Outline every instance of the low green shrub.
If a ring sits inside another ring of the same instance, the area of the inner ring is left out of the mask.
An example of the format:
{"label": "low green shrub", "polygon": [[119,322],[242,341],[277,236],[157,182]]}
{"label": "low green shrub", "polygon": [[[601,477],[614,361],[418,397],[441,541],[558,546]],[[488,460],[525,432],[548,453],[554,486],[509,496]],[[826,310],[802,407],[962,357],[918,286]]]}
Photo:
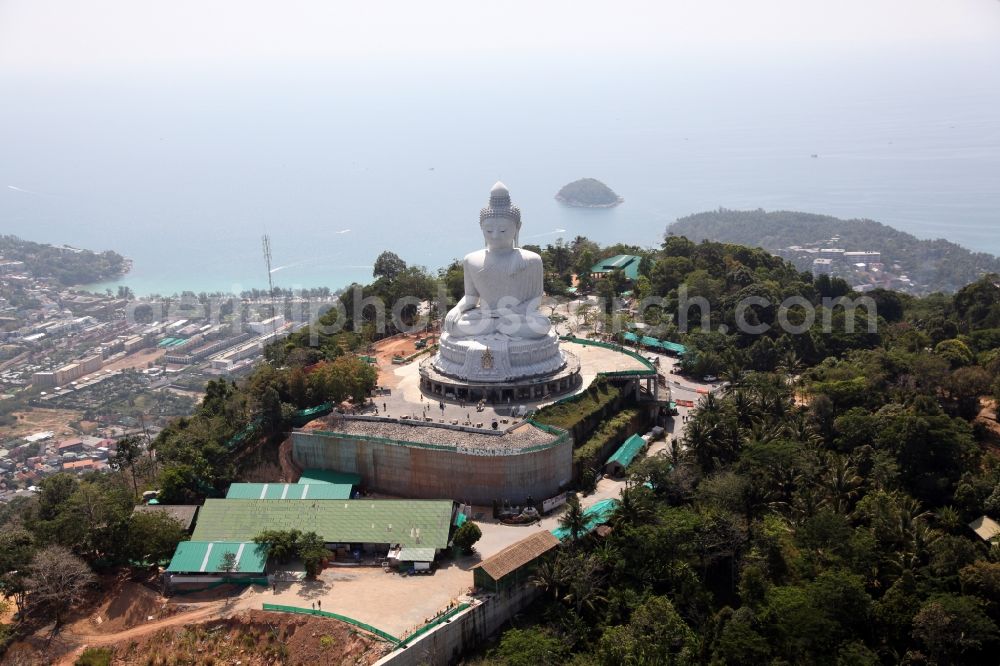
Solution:
{"label": "low green shrub", "polygon": [[104,647],[87,648],[75,662],[76,666],[110,666],[112,655],[112,649]]}
{"label": "low green shrub", "polygon": [[587,390],[567,400],[547,406],[539,411],[533,419],[539,422],[566,430],[572,431],[580,424],[605,409],[619,397],[620,391],[605,380],[599,379],[592,384]]}
{"label": "low green shrub", "polygon": [[599,470],[602,462],[601,458],[605,450],[618,445],[632,434],[633,423],[640,414],[640,410],[632,408],[624,410],[601,424],[593,434],[574,451],[574,462],[577,469],[591,468]]}

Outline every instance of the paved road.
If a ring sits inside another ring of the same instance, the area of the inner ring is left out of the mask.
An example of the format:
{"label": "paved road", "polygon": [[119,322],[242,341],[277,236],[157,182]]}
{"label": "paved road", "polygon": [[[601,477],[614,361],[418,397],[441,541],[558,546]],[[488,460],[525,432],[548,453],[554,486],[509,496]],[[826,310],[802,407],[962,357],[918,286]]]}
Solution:
{"label": "paved road", "polygon": [[[473,510],[483,515],[475,518],[482,530],[483,536],[476,548],[484,558],[492,555],[538,530],[551,530],[557,527],[565,509],[560,509],[545,517],[538,523],[528,526],[511,526],[505,525],[491,518],[491,507],[478,507]],[[671,383],[674,398],[693,400],[696,404],[703,394],[697,391],[711,391],[718,390],[720,386],[694,381],[676,375],[673,371],[677,360],[669,356],[658,354],[646,354],[659,358],[661,372],[666,375],[667,381]],[[625,485],[624,480],[601,478],[598,483],[595,492],[581,498],[581,504],[585,509],[605,499],[620,497]],[[683,418],[693,410],[685,407],[678,407],[679,415],[671,420],[667,427],[668,441],[654,442],[645,453],[646,457],[660,455],[667,451],[669,438],[676,439],[681,438],[686,425]],[[673,382],[681,382],[679,386]]]}

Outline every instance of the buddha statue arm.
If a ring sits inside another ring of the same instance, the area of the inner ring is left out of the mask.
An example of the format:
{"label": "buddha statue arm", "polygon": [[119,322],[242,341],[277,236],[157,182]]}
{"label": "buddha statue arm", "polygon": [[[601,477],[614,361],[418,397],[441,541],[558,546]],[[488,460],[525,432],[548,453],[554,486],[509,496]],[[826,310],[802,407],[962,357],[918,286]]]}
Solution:
{"label": "buddha statue arm", "polygon": [[479,302],[479,295],[472,280],[470,267],[466,261],[464,268],[464,295],[445,317],[444,330],[448,332],[453,332],[457,322],[462,316],[466,312],[478,306]]}
{"label": "buddha statue arm", "polygon": [[528,292],[527,297],[521,305],[521,312],[526,314],[537,311],[542,301],[542,296],[545,291],[545,270],[542,266],[542,259],[537,254],[529,260],[527,268]]}

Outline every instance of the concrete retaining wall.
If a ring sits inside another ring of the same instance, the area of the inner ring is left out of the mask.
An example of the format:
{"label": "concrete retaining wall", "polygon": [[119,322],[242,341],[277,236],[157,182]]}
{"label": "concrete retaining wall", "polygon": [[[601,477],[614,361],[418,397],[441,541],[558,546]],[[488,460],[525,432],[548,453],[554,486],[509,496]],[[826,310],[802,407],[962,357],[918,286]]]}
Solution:
{"label": "concrete retaining wall", "polygon": [[440,625],[421,637],[417,641],[391,653],[377,662],[374,666],[446,666],[456,661],[464,651],[477,645],[497,632],[504,623],[527,606],[539,596],[540,591],[530,584],[483,598],[480,603],[455,616],[451,621]]}
{"label": "concrete retaining wall", "polygon": [[568,438],[563,442],[541,450],[507,455],[473,455],[451,450],[425,448],[387,441],[371,441],[330,433],[318,434],[297,431],[292,433],[294,462],[303,469],[315,468],[357,473],[361,476],[363,487],[376,492],[418,499],[451,499],[488,506],[496,499],[519,503],[531,496],[535,502],[554,495],[572,481],[572,440]]}

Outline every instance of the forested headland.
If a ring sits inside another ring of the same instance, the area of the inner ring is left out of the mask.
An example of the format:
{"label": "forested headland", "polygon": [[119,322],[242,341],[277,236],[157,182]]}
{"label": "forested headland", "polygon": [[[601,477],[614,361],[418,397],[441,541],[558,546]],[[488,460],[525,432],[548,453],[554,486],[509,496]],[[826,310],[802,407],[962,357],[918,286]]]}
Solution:
{"label": "forested headland", "polygon": [[[926,286],[925,292],[943,291],[952,292],[988,273],[1000,272],[1000,258],[984,253],[971,251],[944,239],[922,240],[910,234],[869,219],[855,219],[845,220],[830,216],[791,211],[737,210],[720,209],[687,216],[679,219],[668,227],[668,233],[683,236],[697,242],[707,240],[761,247],[773,251],[796,245],[805,246],[822,243],[824,247],[836,247],[857,251],[879,251],[885,264],[898,263],[914,282]],[[803,262],[798,268],[808,270],[812,267]],[[829,245],[827,240],[838,237],[835,245]]]}
{"label": "forested headland", "polygon": [[38,278],[52,278],[61,285],[68,286],[93,283],[118,277],[129,270],[129,262],[125,257],[113,251],[96,252],[89,250],[44,244],[27,241],[11,235],[2,235],[0,239],[0,257],[7,260],[24,262],[26,272]]}

